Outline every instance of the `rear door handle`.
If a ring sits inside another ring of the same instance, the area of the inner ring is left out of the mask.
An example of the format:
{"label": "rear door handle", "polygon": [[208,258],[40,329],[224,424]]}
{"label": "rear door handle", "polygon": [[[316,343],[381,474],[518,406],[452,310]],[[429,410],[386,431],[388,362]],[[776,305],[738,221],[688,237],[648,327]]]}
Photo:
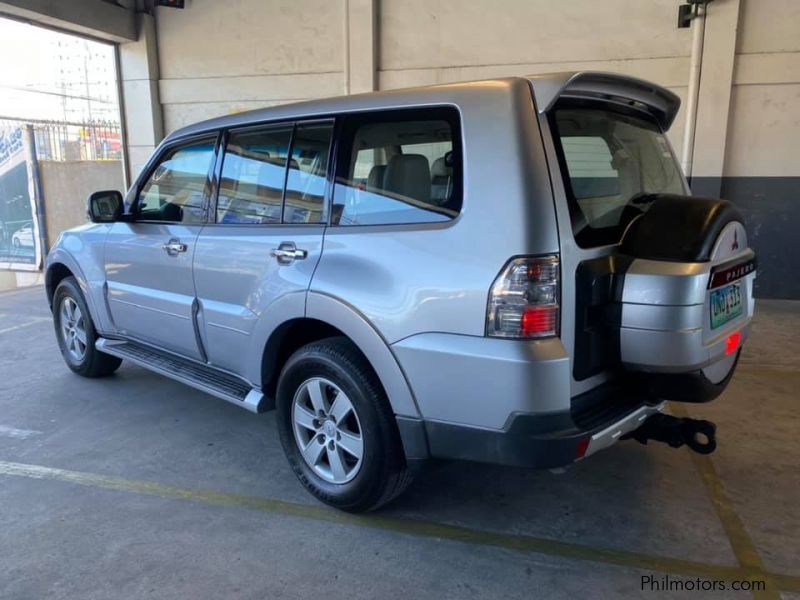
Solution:
{"label": "rear door handle", "polygon": [[277,259],[278,263],[285,265],[291,264],[295,260],[301,260],[306,258],[308,254],[306,250],[296,248],[296,245],[292,242],[282,242],[279,247],[271,250],[270,254]]}
{"label": "rear door handle", "polygon": [[179,253],[187,252],[187,245],[180,242],[180,240],[176,238],[172,238],[166,243],[162,245],[162,249],[166,251],[169,256],[175,256]]}

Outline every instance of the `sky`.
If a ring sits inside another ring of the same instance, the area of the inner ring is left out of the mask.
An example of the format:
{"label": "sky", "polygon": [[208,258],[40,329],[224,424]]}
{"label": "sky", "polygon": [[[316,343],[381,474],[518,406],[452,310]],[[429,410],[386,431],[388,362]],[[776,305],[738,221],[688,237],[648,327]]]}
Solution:
{"label": "sky", "polygon": [[119,118],[113,46],[7,19],[0,18],[0,119],[11,118],[81,122],[93,121],[118,122]]}

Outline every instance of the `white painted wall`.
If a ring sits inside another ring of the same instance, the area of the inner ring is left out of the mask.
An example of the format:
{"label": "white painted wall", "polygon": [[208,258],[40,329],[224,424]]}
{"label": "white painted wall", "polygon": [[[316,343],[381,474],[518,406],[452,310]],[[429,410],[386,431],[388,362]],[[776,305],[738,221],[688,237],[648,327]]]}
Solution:
{"label": "white painted wall", "polygon": [[281,103],[344,94],[342,74],[344,59],[343,26],[343,1],[335,0],[188,0],[184,10],[159,8],[156,16],[161,80],[159,85],[166,132],[189,123],[218,115]]}
{"label": "white painted wall", "polygon": [[731,111],[724,175],[769,177],[782,176],[800,176],[800,0],[740,0],[743,2],[734,75]]}
{"label": "white painted wall", "polygon": [[[380,0],[378,87],[384,89],[495,77],[577,70],[597,70],[617,72],[651,80],[667,87],[685,99],[688,77],[691,38],[689,30],[676,28],[677,4],[674,0],[649,0],[643,3],[624,0],[570,0],[566,3],[547,0]],[[680,113],[669,135],[677,151],[682,136],[684,116]]]}
{"label": "white painted wall", "polygon": [[[348,69],[351,91],[393,88],[503,76],[586,69],[613,71],[649,79],[668,87],[686,101],[691,43],[691,30],[676,28],[678,0],[603,0],[568,0],[344,0],[187,0],[185,10],[159,8],[156,15],[160,74],[158,85],[165,133],[203,118],[287,102],[345,93]],[[698,176],[800,174],[795,148],[800,128],[800,0],[717,0],[710,6],[695,155]],[[683,108],[669,134],[678,154],[686,120]],[[351,40],[346,40],[345,14]],[[751,152],[757,142],[759,153]]]}

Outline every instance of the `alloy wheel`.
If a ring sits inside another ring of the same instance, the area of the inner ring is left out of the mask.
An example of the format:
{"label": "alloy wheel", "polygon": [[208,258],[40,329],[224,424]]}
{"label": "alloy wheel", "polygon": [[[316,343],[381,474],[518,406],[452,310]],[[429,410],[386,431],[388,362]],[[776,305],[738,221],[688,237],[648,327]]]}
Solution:
{"label": "alloy wheel", "polygon": [[329,380],[321,377],[315,377],[306,381],[300,386],[295,394],[292,406],[292,422],[295,441],[305,462],[318,476],[330,483],[341,484],[349,482],[357,475],[362,463],[364,452],[364,444],[361,426],[353,404],[341,388]]}
{"label": "alloy wheel", "polygon": [[76,302],[71,297],[66,297],[61,304],[60,313],[60,320],[61,332],[65,347],[72,358],[78,362],[82,361],[86,353],[87,337],[84,317],[80,308]]}

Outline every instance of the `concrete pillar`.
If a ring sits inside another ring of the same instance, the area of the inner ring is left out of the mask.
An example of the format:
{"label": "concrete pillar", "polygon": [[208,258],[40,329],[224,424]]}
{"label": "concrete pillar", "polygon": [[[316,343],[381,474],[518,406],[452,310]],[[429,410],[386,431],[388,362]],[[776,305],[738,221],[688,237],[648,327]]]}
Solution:
{"label": "concrete pillar", "polygon": [[349,94],[369,92],[376,90],[377,48],[377,18],[376,9],[377,0],[343,0],[345,4],[345,23],[344,27],[345,47],[345,92]]}
{"label": "concrete pillar", "polygon": [[155,20],[151,15],[141,13],[136,15],[138,32],[138,41],[119,44],[119,75],[122,93],[121,104],[121,111],[127,139],[127,172],[130,179],[125,183],[130,185],[164,135],[163,121],[159,93],[159,76],[158,53]]}
{"label": "concrete pillar", "polygon": [[707,12],[697,112],[697,124],[695,133],[692,172],[692,189],[695,194],[716,197],[720,195],[724,165],[733,80],[740,9],[740,0],[716,0],[707,5]]}

